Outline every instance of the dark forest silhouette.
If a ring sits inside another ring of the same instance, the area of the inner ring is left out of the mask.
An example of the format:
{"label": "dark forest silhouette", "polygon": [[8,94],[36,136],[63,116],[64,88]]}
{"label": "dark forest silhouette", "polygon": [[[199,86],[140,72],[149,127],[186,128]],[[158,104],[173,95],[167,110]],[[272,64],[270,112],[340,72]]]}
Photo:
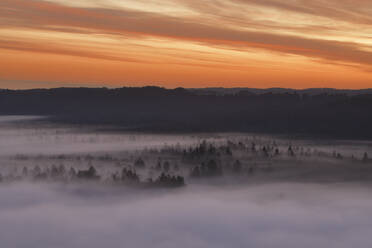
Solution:
{"label": "dark forest silhouette", "polygon": [[372,138],[372,94],[367,91],[361,91],[357,94],[348,94],[343,91],[310,94],[310,91],[267,92],[260,94],[247,90],[242,90],[232,94],[225,94],[209,92],[179,88],[170,90],[157,87],[145,87],[143,88],[121,88],[117,89],[97,88],[70,88],[19,90],[0,90],[0,115],[49,115],[51,121],[78,124],[107,124],[130,130],[161,132],[217,132],[222,131],[275,133],[297,135],[309,135],[315,137],[349,138],[368,139]]}

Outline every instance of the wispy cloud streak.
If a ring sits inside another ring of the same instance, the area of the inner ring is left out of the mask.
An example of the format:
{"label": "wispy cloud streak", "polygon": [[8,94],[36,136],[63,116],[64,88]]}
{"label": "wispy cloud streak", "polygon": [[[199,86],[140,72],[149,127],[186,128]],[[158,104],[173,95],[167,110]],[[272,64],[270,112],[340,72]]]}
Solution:
{"label": "wispy cloud streak", "polygon": [[[139,39],[160,39],[170,42],[177,40],[185,44],[181,49],[185,52],[189,50],[188,46],[201,45],[205,51],[218,48],[221,53],[240,50],[242,54],[247,52],[256,53],[253,57],[260,57],[261,51],[274,54],[273,56],[290,55],[300,56],[305,60],[315,60],[319,63],[329,64],[337,62],[341,64],[359,66],[365,70],[372,65],[372,40],[364,33],[372,30],[372,4],[368,1],[362,1],[357,5],[348,0],[334,1],[317,0],[313,1],[245,0],[231,0],[201,1],[187,0],[151,1],[147,3],[142,1],[86,1],[52,0],[48,1],[34,0],[2,0],[0,4],[0,49],[57,54],[99,59],[140,63],[156,62],[154,55],[147,57],[144,50],[137,59],[121,51],[130,49]],[[80,42],[72,47],[70,42],[64,42],[53,36],[41,38],[37,36],[41,32],[58,33],[67,40]],[[79,40],[78,35],[97,35],[107,40],[98,44],[84,40]],[[116,40],[123,40],[123,46],[116,52],[111,40],[114,36]],[[151,46],[154,51],[160,51],[159,56],[170,56],[154,42]],[[26,37],[22,35],[22,30],[32,30],[33,35]],[[173,53],[171,59],[181,58],[182,54]],[[209,60],[200,52],[199,61]],[[155,8],[169,10],[162,13]],[[12,29],[12,37],[8,34]],[[356,25],[359,29],[351,28]]]}

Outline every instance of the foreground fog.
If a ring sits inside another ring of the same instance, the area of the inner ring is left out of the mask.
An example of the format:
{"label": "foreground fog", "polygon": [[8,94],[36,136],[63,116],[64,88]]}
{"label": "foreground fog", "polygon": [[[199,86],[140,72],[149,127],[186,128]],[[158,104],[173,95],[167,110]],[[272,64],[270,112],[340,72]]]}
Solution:
{"label": "foreground fog", "polygon": [[0,238],[2,247],[25,247],[29,248],[52,247],[154,247],[158,248],[219,247],[274,247],[278,248],[301,247],[332,247],[339,248],[362,247],[371,247],[372,243],[370,236],[372,232],[372,202],[368,188],[352,185],[278,184],[257,185],[245,188],[218,189],[214,188],[189,188],[171,192],[146,192],[126,191],[122,192],[112,189],[97,189],[79,186],[68,187],[59,185],[22,184],[0,187]]}
{"label": "foreground fog", "polygon": [[367,248],[372,247],[372,199],[370,195],[372,179],[371,142],[358,141],[291,140],[281,137],[276,137],[239,134],[182,134],[174,135],[123,133],[91,128],[57,126],[39,121],[37,117],[16,117],[0,117],[0,246],[9,248],[122,247],[196,248],[235,247],[291,248],[324,247],[347,248],[354,247]]}

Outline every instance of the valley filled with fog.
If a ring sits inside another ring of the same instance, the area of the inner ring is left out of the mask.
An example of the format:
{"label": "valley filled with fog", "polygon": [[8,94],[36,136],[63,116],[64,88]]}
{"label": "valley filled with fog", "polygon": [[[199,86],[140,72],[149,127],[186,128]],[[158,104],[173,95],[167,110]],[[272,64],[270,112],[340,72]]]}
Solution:
{"label": "valley filled with fog", "polygon": [[98,127],[72,126],[51,124],[38,117],[2,116],[0,120],[0,238],[3,247],[152,247],[300,247],[371,247],[372,243],[368,235],[372,232],[372,202],[370,190],[372,179],[372,142],[353,140],[336,140],[293,138],[281,136],[235,133],[184,133],[173,134],[122,132]]}

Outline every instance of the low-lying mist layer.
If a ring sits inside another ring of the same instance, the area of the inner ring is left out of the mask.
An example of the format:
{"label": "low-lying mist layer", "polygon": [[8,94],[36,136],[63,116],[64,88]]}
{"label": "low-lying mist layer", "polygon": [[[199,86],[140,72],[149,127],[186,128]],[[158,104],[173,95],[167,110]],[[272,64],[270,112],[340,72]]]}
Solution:
{"label": "low-lying mist layer", "polygon": [[0,238],[2,246],[7,248],[80,247],[98,248],[103,247],[126,247],[183,248],[248,247],[283,248],[312,247],[347,248],[354,247],[367,248],[372,246],[370,235],[372,231],[372,202],[368,188],[355,185],[285,184],[276,184],[254,185],[242,188],[190,187],[170,192],[166,191],[121,190],[84,185],[70,186],[35,184],[14,184],[0,188]]}
{"label": "low-lying mist layer", "polygon": [[255,136],[243,134],[218,134],[170,135],[129,133],[101,132],[90,129],[48,126],[37,126],[15,123],[13,117],[11,125],[3,124],[0,133],[1,138],[0,145],[0,181],[6,182],[25,181],[48,181],[71,182],[86,180],[93,180],[98,184],[120,184],[128,186],[182,186],[186,184],[201,183],[233,184],[261,181],[280,181],[337,182],[350,181],[367,182],[372,181],[372,161],[368,155],[371,151],[371,143],[354,141],[332,141],[290,140],[282,137],[262,136]]}
{"label": "low-lying mist layer", "polygon": [[23,122],[21,117],[0,118],[0,246],[10,248],[79,248],[122,247],[187,248],[245,247],[260,248],[316,248],[320,247],[339,248],[368,248],[372,246],[372,201],[369,196],[372,179],[371,142],[354,141],[296,140],[280,137],[239,134],[203,134],[171,135],[105,132],[82,128],[48,125],[36,125],[31,122]]}

